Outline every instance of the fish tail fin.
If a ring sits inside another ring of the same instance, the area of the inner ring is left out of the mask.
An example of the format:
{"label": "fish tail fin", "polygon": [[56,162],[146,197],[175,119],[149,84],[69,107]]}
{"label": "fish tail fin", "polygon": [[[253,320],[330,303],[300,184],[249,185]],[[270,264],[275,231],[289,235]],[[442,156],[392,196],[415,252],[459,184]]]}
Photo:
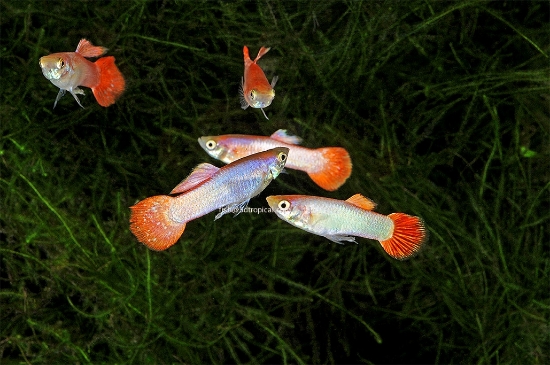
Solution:
{"label": "fish tail fin", "polygon": [[98,59],[95,63],[99,74],[99,80],[98,84],[91,88],[96,99],[101,106],[107,107],[115,103],[115,101],[123,92],[125,88],[125,81],[123,76],[115,64],[115,59],[113,56],[109,56]]}
{"label": "fish tail fin", "polygon": [[271,49],[268,46],[267,48],[262,46],[259,51],[258,54],[255,59],[254,62],[255,63],[262,57]]}
{"label": "fish tail fin", "polygon": [[312,172],[308,172],[308,174],[315,183],[324,189],[330,191],[334,191],[344,184],[351,174],[352,168],[351,158],[346,150],[340,147],[328,147],[315,150],[321,154],[324,161],[320,164],[323,166],[323,170]]}
{"label": "fish tail fin", "polygon": [[245,46],[247,45],[243,46],[243,52],[244,60],[247,61],[247,60],[251,62],[252,62],[249,55],[249,50],[247,46]]}
{"label": "fish tail fin", "polygon": [[183,233],[187,223],[174,222],[168,215],[169,209],[172,203],[173,197],[160,195],[147,198],[130,207],[131,211],[130,220],[130,229],[137,239],[151,249],[159,251],[164,250],[174,245]]}
{"label": "fish tail fin", "polygon": [[407,259],[418,253],[424,243],[427,241],[428,235],[425,225],[422,219],[418,217],[412,216],[402,213],[393,213],[388,216],[394,223],[394,230],[391,238],[380,242],[384,250],[392,257],[399,260]]}

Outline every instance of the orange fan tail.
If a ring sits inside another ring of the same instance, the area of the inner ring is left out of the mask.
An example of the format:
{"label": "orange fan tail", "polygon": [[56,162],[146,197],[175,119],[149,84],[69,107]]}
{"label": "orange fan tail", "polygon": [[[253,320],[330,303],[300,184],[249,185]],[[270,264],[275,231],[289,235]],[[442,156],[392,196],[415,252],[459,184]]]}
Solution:
{"label": "orange fan tail", "polygon": [[249,50],[247,46],[243,46],[243,53],[244,59],[245,61],[249,61],[252,62],[249,55]]}
{"label": "orange fan tail", "polygon": [[321,171],[315,172],[308,172],[308,174],[315,183],[324,189],[330,191],[334,191],[344,184],[351,174],[352,168],[351,158],[346,150],[340,147],[319,148],[317,151],[321,152],[324,160],[324,167]]}
{"label": "orange fan tail", "polygon": [[92,91],[96,99],[101,106],[107,107],[115,103],[116,99],[122,94],[125,88],[125,81],[123,76],[115,64],[115,58],[112,56],[99,58],[95,63],[98,69],[99,75],[99,83],[94,87],[92,87]]}
{"label": "orange fan tail", "polygon": [[393,213],[388,216],[394,223],[394,229],[392,237],[387,240],[380,242],[384,250],[391,256],[396,259],[403,260],[411,257],[419,251],[424,243],[427,241],[428,233],[422,219],[418,217],[412,216],[402,213]]}
{"label": "orange fan tail", "polygon": [[182,223],[174,222],[168,215],[170,207],[174,198],[169,196],[154,196],[145,199],[130,207],[131,211],[130,222],[130,229],[137,239],[151,249],[159,251],[164,250],[175,244],[182,234],[185,229],[186,223]]}
{"label": "orange fan tail", "polygon": [[256,62],[267,53],[270,49],[269,47],[264,47],[262,46],[259,51],[257,56],[254,61],[254,63],[258,63]]}

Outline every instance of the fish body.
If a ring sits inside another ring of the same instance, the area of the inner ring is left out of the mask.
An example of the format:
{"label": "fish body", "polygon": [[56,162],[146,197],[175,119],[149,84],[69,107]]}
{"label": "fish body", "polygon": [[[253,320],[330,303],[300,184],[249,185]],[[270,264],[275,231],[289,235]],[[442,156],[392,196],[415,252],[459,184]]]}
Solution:
{"label": "fish body", "polygon": [[230,212],[238,212],[240,208],[244,208],[250,199],[263,191],[268,184],[277,177],[284,167],[288,154],[288,149],[284,147],[280,147],[245,157],[221,168],[205,163],[198,165],[191,174],[173,189],[170,195],[162,195],[150,197],[143,200],[131,207],[130,229],[140,242],[155,250],[164,250],[173,245],[183,233],[186,223],[221,208],[225,208],[215,216],[215,220]]}
{"label": "fish body", "polygon": [[321,197],[302,195],[283,195],[267,197],[268,204],[274,213],[281,219],[308,232],[325,237],[330,240],[337,243],[343,243],[344,241],[355,242],[355,237],[361,237],[378,240],[384,249],[391,257],[401,260],[411,257],[418,252],[427,239],[427,233],[424,223],[421,218],[401,213],[393,213],[388,216],[373,212],[376,204],[359,193],[344,201]]}
{"label": "fish body", "polygon": [[248,47],[244,45],[243,49],[244,61],[244,76],[242,79],[240,93],[241,106],[244,110],[250,106],[254,108],[260,108],[267,120],[268,118],[263,109],[271,104],[275,96],[275,92],[274,88],[278,79],[278,76],[273,77],[272,82],[269,83],[263,71],[257,63],[258,60],[270,50],[271,48],[261,47],[254,61],[250,59]]}
{"label": "fish body", "polygon": [[92,62],[86,59],[86,57],[98,57],[104,54],[108,50],[104,47],[95,46],[86,39],[81,39],[77,47],[75,52],[64,52],[56,53],[41,57],[39,62],[43,75],[55,85],[60,88],[59,92],[54,103],[54,108],[61,97],[68,91],[72,94],[78,104],[82,106],[76,94],[84,95],[84,91],[79,86],[89,87],[100,105],[106,107],[112,105],[115,101],[123,92],[125,88],[125,82],[124,78],[115,64],[115,58],[111,56],[99,58],[96,62]]}
{"label": "fish body", "polygon": [[286,131],[281,129],[269,136],[261,136],[234,134],[215,136],[203,136],[198,139],[199,144],[210,156],[226,163],[230,163],[238,159],[248,155],[280,146],[287,147],[289,151],[288,162],[287,160],[285,168],[300,170],[306,172],[315,183],[326,190],[333,191],[339,188],[351,176],[352,166],[351,159],[347,151],[340,147],[330,147],[314,149],[299,146],[301,138],[294,136],[289,136]]}

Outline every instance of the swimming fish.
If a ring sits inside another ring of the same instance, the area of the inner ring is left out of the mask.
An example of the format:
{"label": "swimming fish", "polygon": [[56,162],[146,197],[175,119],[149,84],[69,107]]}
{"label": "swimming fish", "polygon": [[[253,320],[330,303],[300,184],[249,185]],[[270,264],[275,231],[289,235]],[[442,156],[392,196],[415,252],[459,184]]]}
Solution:
{"label": "swimming fish", "polygon": [[308,232],[325,237],[333,242],[340,243],[344,241],[355,242],[355,236],[378,240],[385,252],[395,259],[401,260],[409,258],[419,251],[423,244],[427,241],[428,233],[421,218],[401,213],[392,213],[387,216],[373,212],[376,205],[374,202],[360,194],[356,194],[345,201],[321,197],[301,195],[280,195],[267,197],[267,201],[272,211],[281,219]]}
{"label": "swimming fish", "polygon": [[83,108],[76,94],[84,95],[84,91],[79,86],[90,87],[97,101],[101,106],[106,107],[114,104],[116,99],[122,94],[125,88],[125,80],[115,64],[115,58],[112,56],[99,58],[96,62],[89,61],[84,57],[98,57],[104,54],[108,50],[105,47],[95,46],[86,39],[81,39],[77,47],[75,52],[64,52],[56,53],[41,57],[39,62],[43,75],[55,85],[60,88],[59,92],[54,103],[54,108],[61,97],[68,91],[71,93],[79,105]]}
{"label": "swimming fish", "polygon": [[170,195],[162,195],[150,197],[143,200],[131,207],[130,224],[130,229],[137,239],[151,249],[156,250],[164,250],[174,245],[183,233],[186,223],[209,213],[217,209],[223,208],[214,218],[218,219],[226,213],[232,212],[238,214],[241,209],[245,207],[250,199],[264,190],[270,182],[278,176],[284,167],[288,154],[288,148],[280,147],[251,155],[220,168],[207,163],[203,163],[197,166],[186,179],[181,182],[171,191]]}
{"label": "swimming fish", "polygon": [[217,136],[203,136],[198,139],[200,146],[212,157],[227,163],[234,161],[245,156],[279,146],[289,147],[289,157],[285,167],[306,172],[315,183],[326,190],[333,191],[339,188],[351,176],[352,166],[350,156],[344,148],[338,147],[330,147],[314,149],[298,146],[301,141],[300,137],[287,135],[286,130],[279,129],[269,137],[263,136],[232,134]]}
{"label": "swimming fish", "polygon": [[241,82],[240,94],[241,106],[243,110],[250,106],[254,108],[260,108],[267,120],[268,118],[263,109],[271,104],[275,96],[275,92],[274,88],[278,79],[278,76],[274,76],[270,85],[263,71],[257,63],[258,60],[270,50],[271,48],[261,47],[254,61],[250,60],[249,51],[246,45],[243,49],[244,59],[244,77]]}

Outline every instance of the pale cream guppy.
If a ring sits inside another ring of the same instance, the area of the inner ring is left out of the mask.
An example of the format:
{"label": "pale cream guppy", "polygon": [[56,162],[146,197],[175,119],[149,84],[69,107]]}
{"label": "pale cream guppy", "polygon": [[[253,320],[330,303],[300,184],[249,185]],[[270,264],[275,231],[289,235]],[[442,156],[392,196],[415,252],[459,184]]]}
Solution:
{"label": "pale cream guppy", "polygon": [[229,163],[248,155],[280,146],[289,148],[289,156],[285,167],[306,172],[314,182],[325,190],[334,191],[344,184],[351,174],[352,170],[352,162],[347,150],[341,147],[308,148],[297,145],[301,142],[301,137],[288,135],[286,130],[280,128],[270,136],[262,136],[235,134],[231,134],[216,136],[201,136],[198,141],[202,148],[211,156],[226,163]]}
{"label": "pale cream guppy", "polygon": [[359,193],[344,201],[316,196],[298,195],[280,195],[267,197],[267,202],[274,213],[281,219],[308,232],[325,237],[330,240],[337,243],[343,243],[344,241],[355,242],[355,237],[361,237],[378,240],[384,249],[391,257],[401,260],[411,257],[418,252],[427,239],[427,233],[424,223],[421,218],[401,213],[393,213],[387,216],[372,211],[376,204]]}

